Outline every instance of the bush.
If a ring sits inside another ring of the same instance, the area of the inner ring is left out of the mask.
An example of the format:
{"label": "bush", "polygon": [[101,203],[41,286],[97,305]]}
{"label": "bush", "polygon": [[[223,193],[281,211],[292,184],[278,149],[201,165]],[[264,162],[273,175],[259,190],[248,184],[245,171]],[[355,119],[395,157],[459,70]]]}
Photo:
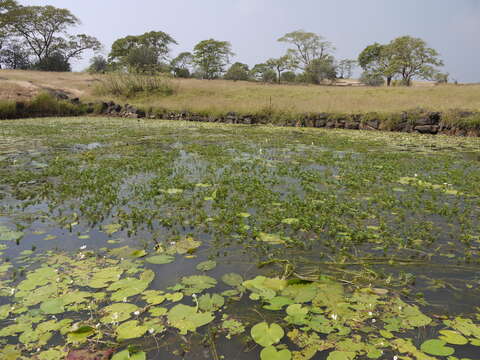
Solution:
{"label": "bush", "polygon": [[296,80],[297,75],[292,71],[286,71],[288,72],[283,72],[281,75],[281,81],[284,82],[295,82]]}
{"label": "bush", "polygon": [[1,101],[0,102],[0,119],[7,119],[14,118],[17,112],[16,107],[16,103],[13,101],[3,100]]}
{"label": "bush", "polygon": [[360,82],[366,85],[371,86],[382,86],[386,83],[384,79],[381,75],[368,72],[363,72],[360,78]]}
{"label": "bush", "polygon": [[54,53],[49,56],[44,58],[35,64],[34,63],[33,69],[42,71],[63,72],[71,72],[71,67],[68,61],[63,54],[59,53]]}
{"label": "bush", "polygon": [[108,62],[103,56],[99,55],[94,57],[93,57],[90,62],[90,67],[89,65],[88,72],[91,73],[104,73],[106,72],[108,67]]}
{"label": "bush", "polygon": [[157,75],[151,76],[139,74],[130,74],[118,73],[106,76],[96,88],[96,93],[100,95],[110,95],[130,98],[145,94],[154,94],[166,96],[173,95],[175,92],[171,80],[164,76]]}

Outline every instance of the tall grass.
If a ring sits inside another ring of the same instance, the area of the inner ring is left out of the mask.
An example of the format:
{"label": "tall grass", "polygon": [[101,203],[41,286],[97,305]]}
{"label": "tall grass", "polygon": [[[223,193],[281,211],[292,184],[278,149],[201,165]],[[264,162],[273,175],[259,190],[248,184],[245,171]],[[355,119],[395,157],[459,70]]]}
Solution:
{"label": "tall grass", "polygon": [[165,76],[155,75],[130,74],[122,73],[114,73],[102,77],[100,83],[95,86],[95,93],[102,96],[110,96],[130,98],[134,98],[142,95],[145,96],[153,95],[162,96],[174,95],[175,91],[171,80]]}
{"label": "tall grass", "polygon": [[60,116],[72,116],[83,115],[88,112],[88,107],[84,104],[74,104],[68,101],[63,100],[59,100],[49,93],[40,93],[30,101],[23,102],[8,100],[0,100],[0,119],[9,119],[33,117]]}

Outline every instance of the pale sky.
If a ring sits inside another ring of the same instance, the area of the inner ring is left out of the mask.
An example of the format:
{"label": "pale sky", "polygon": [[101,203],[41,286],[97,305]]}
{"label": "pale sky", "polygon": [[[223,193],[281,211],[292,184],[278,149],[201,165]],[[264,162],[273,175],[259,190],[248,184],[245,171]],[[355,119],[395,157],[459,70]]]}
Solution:
{"label": "pale sky", "polygon": [[[423,38],[432,47],[439,51],[446,65],[444,70],[450,73],[452,78],[462,82],[480,82],[480,0],[181,0],[19,0],[24,5],[50,5],[67,8],[82,21],[82,25],[74,30],[79,33],[86,33],[97,37],[106,46],[103,54],[107,55],[113,40],[128,35],[135,35],[154,30],[168,32],[180,45],[172,47],[172,56],[183,51],[191,51],[197,42],[209,38],[230,41],[236,56],[232,60],[246,63],[252,66],[269,58],[283,55],[287,47],[276,40],[287,32],[302,29],[320,34],[335,44],[337,49],[334,55],[338,58],[356,58],[366,46],[375,42],[386,43],[398,36],[407,35]],[[91,54],[86,54],[83,60],[74,64],[74,70],[80,70],[86,68]]]}

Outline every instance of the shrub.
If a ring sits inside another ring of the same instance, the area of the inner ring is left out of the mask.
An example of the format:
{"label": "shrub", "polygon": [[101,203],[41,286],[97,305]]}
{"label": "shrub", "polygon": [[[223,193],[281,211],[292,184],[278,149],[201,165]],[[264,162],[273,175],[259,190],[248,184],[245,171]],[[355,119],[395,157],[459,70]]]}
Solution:
{"label": "shrub", "polygon": [[369,72],[363,72],[360,78],[360,82],[363,84],[370,86],[382,86],[386,83],[382,75],[376,74]]}
{"label": "shrub", "polygon": [[71,72],[71,67],[68,61],[63,54],[59,53],[54,53],[49,56],[44,58],[35,64],[34,63],[33,69],[42,71],[63,72]]}
{"label": "shrub", "polygon": [[5,119],[14,118],[17,112],[16,107],[16,103],[13,101],[6,100],[2,100],[1,102],[0,100],[0,119]]}
{"label": "shrub", "polygon": [[117,74],[111,74],[102,79],[101,83],[96,88],[96,93],[100,95],[110,95],[129,98],[144,94],[154,94],[166,96],[172,95],[175,93],[174,88],[171,82],[167,77],[158,75],[152,76],[137,74],[115,73]]}
{"label": "shrub", "polygon": [[281,74],[281,81],[284,82],[295,82],[296,80],[296,76],[295,72],[291,71],[286,71]]}

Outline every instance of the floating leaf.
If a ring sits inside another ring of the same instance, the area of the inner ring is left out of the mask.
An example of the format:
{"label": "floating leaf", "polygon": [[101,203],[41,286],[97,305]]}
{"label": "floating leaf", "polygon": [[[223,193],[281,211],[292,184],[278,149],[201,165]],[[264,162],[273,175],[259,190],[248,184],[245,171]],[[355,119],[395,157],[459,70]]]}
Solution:
{"label": "floating leaf", "polygon": [[214,269],[217,265],[218,264],[214,261],[208,260],[210,261],[205,261],[200,263],[196,266],[197,270],[202,271],[208,271]]}
{"label": "floating leaf", "polygon": [[282,220],[282,223],[286,224],[291,225],[299,223],[300,220],[296,218],[286,218]]}
{"label": "floating leaf", "polygon": [[241,334],[245,331],[245,328],[241,322],[237,320],[229,318],[228,317],[227,315],[224,315],[222,319],[223,319],[222,325],[222,329],[226,331],[227,333],[226,338],[230,340],[233,336]]}
{"label": "floating leaf", "polygon": [[438,332],[443,336],[438,337],[440,338],[439,339],[444,341],[449,344],[458,345],[464,345],[468,343],[468,339],[459,333],[455,331],[449,330],[442,330]]}
{"label": "floating leaf", "polygon": [[207,289],[211,288],[216,286],[217,282],[214,278],[207,276],[200,275],[196,276],[182,277],[181,282],[186,288],[182,291],[189,296],[195,293],[200,293]]}
{"label": "floating leaf", "polygon": [[251,331],[251,335],[254,341],[260,345],[264,347],[268,347],[277,343],[282,339],[284,335],[284,331],[279,325],[274,323],[270,325],[265,322],[261,322],[252,327]]}
{"label": "floating leaf", "polygon": [[244,282],[243,277],[235,273],[226,273],[228,274],[224,274],[221,279],[225,284],[233,287],[237,287],[241,285]]}
{"label": "floating leaf", "polygon": [[23,237],[24,233],[22,232],[10,230],[10,229],[4,226],[0,226],[0,241],[18,241]]}
{"label": "floating leaf", "polygon": [[261,232],[257,237],[258,240],[264,242],[274,245],[284,244],[286,242],[285,241],[281,239],[279,235],[275,234],[270,234]]}
{"label": "floating leaf", "polygon": [[118,353],[114,354],[111,360],[147,360],[146,353],[142,351],[135,352],[129,350],[129,348]]}
{"label": "floating leaf", "polygon": [[189,331],[194,332],[197,328],[205,325],[209,323],[214,320],[213,314],[209,312],[201,313],[203,312],[197,312],[197,308],[180,304],[172,308],[168,313],[168,321],[170,325],[179,329],[181,335],[185,335]]}
{"label": "floating leaf", "polygon": [[291,360],[292,356],[291,352],[287,349],[285,349],[278,351],[275,347],[271,346],[265,348],[261,351],[260,356],[261,360]]}
{"label": "floating leaf", "polygon": [[139,250],[136,250],[134,251],[129,255],[135,258],[140,258],[145,257],[148,253],[143,249]]}
{"label": "floating leaf", "polygon": [[332,351],[327,358],[327,360],[352,360],[356,357],[356,353],[355,352],[343,351]]}
{"label": "floating leaf", "polygon": [[200,309],[204,311],[216,311],[222,307],[224,305],[225,301],[223,297],[217,294],[205,294],[198,298],[198,304]]}
{"label": "floating leaf", "polygon": [[422,342],[421,349],[422,351],[428,354],[436,356],[448,356],[452,355],[455,351],[453,348],[446,346],[446,342],[442,340],[436,339],[431,339],[433,340],[428,340],[423,343]]}
{"label": "floating leaf", "polygon": [[109,235],[112,235],[117,232],[121,230],[122,227],[121,224],[107,224],[109,225],[105,225],[102,227],[103,231]]}
{"label": "floating leaf", "polygon": [[128,303],[117,303],[104,307],[101,311],[106,315],[99,320],[103,323],[116,323],[124,321],[130,318],[132,313],[139,310],[138,306]]}
{"label": "floating leaf", "polygon": [[146,258],[146,261],[152,264],[156,264],[156,265],[172,263],[175,259],[173,256],[165,254],[163,254],[159,255],[153,256]]}
{"label": "floating leaf", "polygon": [[119,325],[116,330],[117,340],[122,341],[124,340],[137,338],[143,336],[149,329],[145,326],[139,325],[139,322],[136,320],[130,320]]}

